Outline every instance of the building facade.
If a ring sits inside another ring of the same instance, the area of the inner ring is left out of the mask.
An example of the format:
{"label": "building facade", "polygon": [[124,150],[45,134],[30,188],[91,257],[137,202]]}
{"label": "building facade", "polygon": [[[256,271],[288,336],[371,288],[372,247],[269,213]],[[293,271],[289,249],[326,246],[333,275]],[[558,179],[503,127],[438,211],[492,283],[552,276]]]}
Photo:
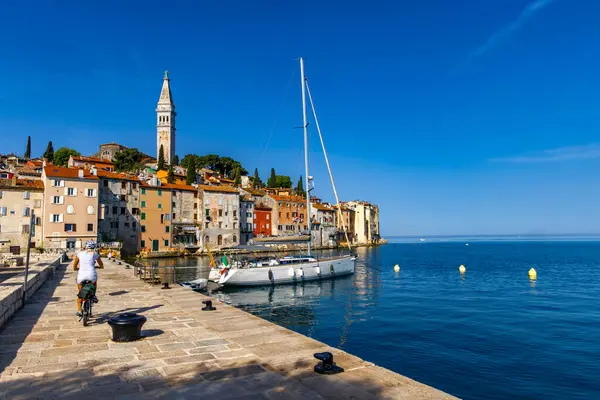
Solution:
{"label": "building facade", "polygon": [[112,162],[116,153],[124,150],[128,147],[113,142],[109,143],[103,144],[99,146],[99,150],[98,157],[102,159],[107,161]]}
{"label": "building facade", "polygon": [[357,244],[374,244],[378,242],[380,238],[379,233],[379,211],[377,206],[365,201],[351,201],[344,203],[345,206],[351,209],[355,212],[354,231]]}
{"label": "building facade", "polygon": [[337,226],[336,209],[329,203],[315,202],[311,204],[311,220],[312,230],[311,234],[313,243],[317,246],[324,247],[333,247],[337,245],[337,236],[338,230]]}
{"label": "building facade", "polygon": [[308,220],[306,217],[306,205],[305,200],[302,196],[288,195],[284,195],[266,194],[263,199],[264,204],[272,209],[271,218],[272,216],[272,235],[277,236],[293,235],[303,232],[308,233]]}
{"label": "building facade", "polygon": [[227,186],[198,185],[199,192],[200,208],[199,219],[201,231],[201,242],[203,246],[207,244],[212,248],[221,248],[239,245],[240,231],[240,197],[237,189]]}
{"label": "building facade", "polygon": [[272,208],[267,206],[263,203],[255,204],[254,211],[253,231],[254,237],[268,237],[272,236]]}
{"label": "building facade", "polygon": [[160,252],[167,251],[172,247],[171,236],[172,195],[171,190],[158,186],[150,186],[142,181],[140,195],[140,222],[141,226],[139,247],[141,252]]}
{"label": "building facade", "polygon": [[[342,203],[341,208],[341,212],[337,210],[338,206],[335,206],[337,215],[338,233],[338,239],[341,243],[346,241],[346,235],[351,243],[356,243],[357,239],[355,231],[355,211]],[[339,217],[340,213],[342,217]]]}
{"label": "building facade", "polygon": [[157,122],[157,161],[159,158],[160,147],[163,147],[164,156],[166,164],[170,164],[175,155],[176,114],[175,107],[172,97],[170,85],[170,80],[168,75],[168,71],[165,71],[160,97],[156,108]]}
{"label": "building facade", "polygon": [[34,223],[35,227],[31,239],[31,247],[42,247],[42,228],[41,223],[43,216],[44,190],[44,183],[40,180],[24,180],[13,177],[12,179],[0,179],[0,252],[8,252],[12,247],[15,253],[17,249],[22,252],[25,251],[30,232],[31,217],[33,213],[35,217]]}
{"label": "building facade", "polygon": [[254,202],[253,197],[249,195],[245,195],[240,198],[240,244],[244,245],[248,244],[253,237],[254,209]]}
{"label": "building facade", "polygon": [[98,224],[99,240],[103,242],[121,242],[121,255],[134,255],[139,251],[140,231],[140,182],[136,176],[100,170],[95,170],[100,180],[100,193],[99,197],[100,209]]}
{"label": "building facade", "polygon": [[72,168],[76,168],[81,167],[85,169],[90,169],[94,167],[100,170],[114,171],[114,164],[110,161],[106,159],[98,158],[94,157],[78,156],[70,156],[68,163],[68,167]]}
{"label": "building facade", "polygon": [[168,190],[171,190],[172,200],[171,222],[172,226],[172,247],[184,247],[197,246],[199,233],[198,210],[198,189],[192,186],[173,184],[163,184],[162,187]]}
{"label": "building facade", "polygon": [[52,165],[48,165],[43,168],[44,194],[43,231],[43,244],[45,248],[62,249],[81,249],[87,240],[98,240],[99,184],[99,179],[88,170],[60,167]]}

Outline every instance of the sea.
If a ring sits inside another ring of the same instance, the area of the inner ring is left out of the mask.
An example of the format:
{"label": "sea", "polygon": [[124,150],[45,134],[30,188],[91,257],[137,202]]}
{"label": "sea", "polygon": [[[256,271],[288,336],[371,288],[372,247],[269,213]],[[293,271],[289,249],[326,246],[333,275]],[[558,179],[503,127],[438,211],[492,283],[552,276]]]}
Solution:
{"label": "sea", "polygon": [[[357,248],[358,262],[355,275],[321,282],[218,291],[213,296],[272,322],[339,348],[381,366],[464,399],[600,399],[600,237],[569,237],[390,238],[387,245],[369,248]],[[537,280],[529,279],[528,272],[532,267],[537,271]],[[189,259],[183,262],[188,267],[204,261]],[[458,273],[459,265],[465,265],[466,273]],[[399,272],[394,271],[395,264],[401,268]]]}

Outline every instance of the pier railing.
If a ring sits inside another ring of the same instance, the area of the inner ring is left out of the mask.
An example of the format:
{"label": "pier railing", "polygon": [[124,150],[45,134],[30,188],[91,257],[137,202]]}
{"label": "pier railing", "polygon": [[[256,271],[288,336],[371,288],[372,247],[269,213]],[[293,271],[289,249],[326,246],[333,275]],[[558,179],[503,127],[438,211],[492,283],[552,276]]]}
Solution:
{"label": "pier railing", "polygon": [[[198,276],[192,273],[198,270],[198,267],[194,266],[187,267],[183,266],[160,266],[157,261],[151,261],[147,260],[141,261],[137,260],[133,266],[133,274],[142,280],[152,285],[172,285],[176,284],[180,279],[186,281],[196,279]],[[186,276],[186,270],[192,272]]]}

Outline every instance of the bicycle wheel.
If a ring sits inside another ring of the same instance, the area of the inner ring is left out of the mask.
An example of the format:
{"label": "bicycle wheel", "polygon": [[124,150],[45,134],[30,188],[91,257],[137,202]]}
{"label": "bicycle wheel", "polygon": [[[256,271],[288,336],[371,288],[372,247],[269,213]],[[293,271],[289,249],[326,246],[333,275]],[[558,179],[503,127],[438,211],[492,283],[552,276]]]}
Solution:
{"label": "bicycle wheel", "polygon": [[88,324],[89,314],[90,316],[89,307],[90,302],[89,300],[85,300],[83,306],[83,316],[82,321],[83,319],[83,326],[87,326]]}

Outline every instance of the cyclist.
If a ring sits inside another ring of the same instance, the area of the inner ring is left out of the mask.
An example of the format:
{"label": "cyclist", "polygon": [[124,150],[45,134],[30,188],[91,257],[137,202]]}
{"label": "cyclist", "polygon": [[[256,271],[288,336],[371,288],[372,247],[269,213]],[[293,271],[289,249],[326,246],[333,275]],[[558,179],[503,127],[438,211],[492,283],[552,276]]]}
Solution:
{"label": "cyclist", "polygon": [[[96,245],[96,241],[87,241],[85,244],[85,249],[75,255],[73,265],[75,271],[78,271],[77,280],[78,291],[81,290],[83,281],[90,281],[97,288],[97,284],[98,276],[96,270],[95,263],[97,262],[100,267],[103,267],[103,263],[98,253],[95,252]],[[77,304],[78,310],[76,314],[78,317],[82,317],[82,307],[83,299],[77,297]],[[93,301],[97,303],[98,299],[94,296]]]}

